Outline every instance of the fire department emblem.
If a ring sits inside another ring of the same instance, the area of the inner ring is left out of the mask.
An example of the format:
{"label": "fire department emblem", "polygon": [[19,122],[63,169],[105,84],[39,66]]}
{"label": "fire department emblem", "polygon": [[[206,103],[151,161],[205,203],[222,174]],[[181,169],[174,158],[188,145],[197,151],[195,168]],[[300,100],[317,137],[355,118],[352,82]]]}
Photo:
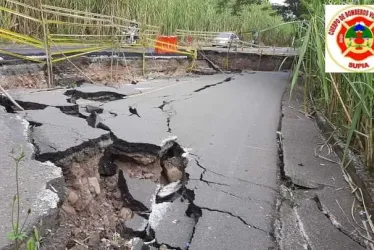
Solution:
{"label": "fire department emblem", "polygon": [[[326,72],[374,72],[374,10],[373,6],[361,6],[357,5],[353,6],[339,6],[330,5],[330,10],[333,6],[339,9],[332,18],[326,21]],[[331,12],[326,5],[326,15],[329,11]],[[328,69],[334,68],[333,71]],[[335,67],[330,66],[339,66]]]}

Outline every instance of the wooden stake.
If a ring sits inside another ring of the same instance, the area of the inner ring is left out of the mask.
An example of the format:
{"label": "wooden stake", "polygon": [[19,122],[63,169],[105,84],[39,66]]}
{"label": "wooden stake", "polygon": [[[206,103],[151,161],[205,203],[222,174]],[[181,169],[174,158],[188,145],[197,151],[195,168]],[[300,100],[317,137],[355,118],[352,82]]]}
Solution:
{"label": "wooden stake", "polygon": [[44,15],[42,0],[40,0],[40,12],[42,23],[43,29],[44,43],[46,56],[47,72],[48,76],[48,80],[47,81],[48,87],[52,87],[54,86],[53,79],[53,72],[50,47],[49,38],[49,36],[47,24],[45,20]]}

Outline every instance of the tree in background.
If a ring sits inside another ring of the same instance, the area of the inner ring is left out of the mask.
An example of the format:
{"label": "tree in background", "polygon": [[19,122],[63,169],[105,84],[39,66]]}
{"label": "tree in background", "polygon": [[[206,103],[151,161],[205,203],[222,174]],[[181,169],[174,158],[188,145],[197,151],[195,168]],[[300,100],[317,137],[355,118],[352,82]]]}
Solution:
{"label": "tree in background", "polygon": [[[281,15],[285,21],[297,20],[301,20],[308,19],[309,14],[310,14],[309,10],[311,9],[310,5],[313,0],[285,0],[285,5],[276,4],[272,4],[273,9],[275,10],[277,14]],[[218,0],[217,7],[218,13],[222,13],[225,9],[230,8],[233,15],[240,15],[242,10],[245,6],[255,4],[260,4],[266,2],[270,2],[267,0]]]}
{"label": "tree in background", "polygon": [[231,8],[232,12],[232,14],[237,15],[239,15],[243,8],[245,6],[253,4],[260,4],[264,2],[265,1],[259,0],[218,0],[217,9],[219,13],[221,13],[225,10],[223,9]]}
{"label": "tree in background", "polygon": [[284,19],[285,21],[298,20],[303,20],[308,19],[309,14],[310,16],[310,12],[309,10],[311,9],[310,5],[312,0],[285,0],[285,5],[274,4],[273,7]]}

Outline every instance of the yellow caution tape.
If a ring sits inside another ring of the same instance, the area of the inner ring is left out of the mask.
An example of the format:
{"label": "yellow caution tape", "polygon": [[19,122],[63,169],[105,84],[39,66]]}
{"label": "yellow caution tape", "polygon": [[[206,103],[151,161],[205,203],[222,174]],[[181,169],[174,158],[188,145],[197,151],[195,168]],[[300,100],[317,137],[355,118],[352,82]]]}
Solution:
{"label": "yellow caution tape", "polygon": [[57,55],[66,54],[84,52],[93,52],[99,50],[101,50],[103,48],[107,48],[107,46],[99,46],[101,47],[97,47],[91,48],[93,47],[85,48],[79,48],[70,50],[66,50],[53,53],[52,55]]}
{"label": "yellow caution tape", "polygon": [[39,48],[44,48],[43,42],[39,40],[34,38],[17,33],[13,32],[12,31],[0,28],[0,37],[6,38],[6,39],[19,42],[25,44],[26,44]]}
{"label": "yellow caution tape", "polygon": [[11,52],[4,50],[0,49],[0,53],[3,54],[8,55],[19,58],[27,60],[41,63],[44,62],[44,61],[37,59],[26,56],[16,53]]}
{"label": "yellow caution tape", "polygon": [[[65,56],[65,57],[52,60],[51,62],[54,63],[66,60],[67,59],[73,58],[75,57],[79,57],[83,55],[91,53],[96,51],[100,51],[109,48],[107,47],[99,47],[101,48],[97,48],[97,49],[85,52],[74,55],[69,56]],[[59,52],[62,54],[64,54],[67,52],[61,52],[63,53]]]}

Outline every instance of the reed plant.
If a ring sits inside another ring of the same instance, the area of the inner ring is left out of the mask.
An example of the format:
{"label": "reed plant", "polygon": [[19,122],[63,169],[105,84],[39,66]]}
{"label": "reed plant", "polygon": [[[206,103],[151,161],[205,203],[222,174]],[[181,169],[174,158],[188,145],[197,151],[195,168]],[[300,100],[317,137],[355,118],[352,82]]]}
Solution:
{"label": "reed plant", "polygon": [[291,84],[293,88],[297,82],[301,71],[304,77],[306,99],[313,102],[315,105],[337,129],[346,142],[346,153],[348,148],[352,150],[362,157],[369,169],[374,170],[374,78],[372,73],[325,73],[325,35],[324,4],[369,4],[373,1],[343,1],[341,0],[329,1],[316,0],[311,3],[310,8],[311,12],[310,17],[304,24],[303,28],[299,59],[295,65],[293,79]]}
{"label": "reed plant", "polygon": [[[281,16],[275,14],[271,7],[270,3],[266,2],[260,5],[246,5],[238,15],[233,15],[231,9],[227,8],[222,11],[217,11],[217,0],[208,0],[204,1],[198,0],[113,0],[109,1],[105,0],[48,0],[45,4],[82,11],[117,16],[161,27],[161,32],[166,35],[172,35],[176,29],[194,30],[201,31],[233,31],[240,33],[247,34],[254,30],[260,31],[279,24],[283,22]],[[41,37],[42,33],[42,28],[38,23],[0,11],[2,17],[0,23],[1,27],[25,34]],[[260,33],[260,38],[263,43],[267,45],[277,45],[279,46],[290,45],[295,29],[293,25],[285,25],[276,29],[272,29]],[[110,34],[109,29],[99,29],[100,25],[93,27],[75,27],[71,25],[52,25],[51,29],[53,33],[72,34],[82,33],[99,34]],[[36,17],[39,15],[36,10],[32,10],[14,5],[4,0],[0,0],[0,6],[6,6],[13,9],[16,9],[24,14]],[[47,18],[55,20],[74,22],[73,18],[59,17],[56,15],[48,15]],[[19,0],[19,1],[37,8],[39,7],[39,1],[31,0]]]}

